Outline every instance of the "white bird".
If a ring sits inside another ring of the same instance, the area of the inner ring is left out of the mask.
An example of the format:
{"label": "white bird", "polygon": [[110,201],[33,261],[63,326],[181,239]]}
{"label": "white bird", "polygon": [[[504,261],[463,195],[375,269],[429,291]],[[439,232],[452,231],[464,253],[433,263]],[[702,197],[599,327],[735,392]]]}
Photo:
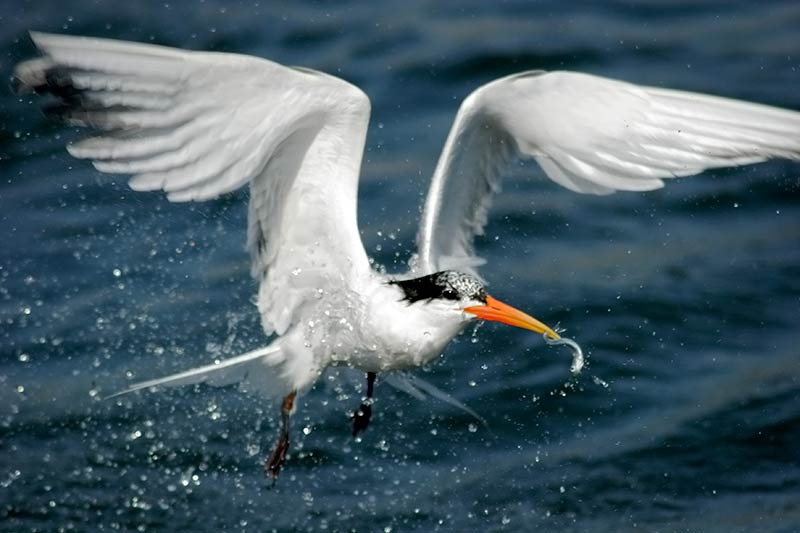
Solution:
{"label": "white bird", "polygon": [[[336,77],[305,68],[293,68],[247,55],[198,52],[112,40],[30,33],[42,56],[21,63],[14,70],[18,89],[55,94],[64,104],[54,112],[71,123],[99,129],[99,135],[67,146],[74,157],[91,160],[98,171],[133,175],[128,184],[136,191],[164,190],[171,202],[210,200],[247,184],[250,188],[247,246],[252,256],[252,274],[259,282],[258,307],[265,333],[276,336],[269,346],[224,361],[131,386],[126,392],[149,387],[204,382],[217,385],[240,381],[270,397],[283,397],[281,433],[265,467],[268,474],[277,478],[289,445],[289,418],[298,392],[309,388],[329,364],[346,364],[368,373],[367,397],[371,399],[375,374],[419,367],[434,359],[472,319],[500,321],[559,339],[558,333],[537,320],[489,296],[474,269],[481,263],[474,253],[473,238],[483,231],[491,198],[508,166],[517,157],[534,158],[550,179],[575,192],[603,195],[616,191],[646,191],[662,187],[665,179],[696,174],[706,169],[754,163],[777,157],[800,160],[800,112],[717,97],[632,84],[581,73],[531,71],[504,77],[478,88],[461,104],[434,173],[418,234],[418,252],[407,275],[392,279],[371,269],[356,222],[357,186],[370,113],[370,100],[360,89]],[[367,399],[354,416],[354,433],[366,428],[371,412]]]}

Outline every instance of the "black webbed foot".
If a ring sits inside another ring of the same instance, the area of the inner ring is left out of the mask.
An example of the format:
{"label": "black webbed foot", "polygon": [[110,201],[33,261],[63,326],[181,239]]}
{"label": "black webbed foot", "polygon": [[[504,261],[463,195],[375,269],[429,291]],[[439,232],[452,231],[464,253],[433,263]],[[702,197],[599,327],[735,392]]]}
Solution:
{"label": "black webbed foot", "polygon": [[355,437],[362,431],[368,427],[372,413],[372,409],[370,404],[362,403],[358,409],[352,414],[353,422],[353,437]]}
{"label": "black webbed foot", "polygon": [[289,447],[289,420],[297,391],[293,391],[284,398],[281,409],[281,426],[278,439],[271,454],[264,464],[265,474],[272,478],[273,484],[275,483],[285,460]]}
{"label": "black webbed foot", "polygon": [[277,479],[284,463],[289,446],[289,437],[288,432],[281,431],[280,435],[271,454],[264,464],[265,474],[272,478],[273,484]]}
{"label": "black webbed foot", "polygon": [[374,384],[376,377],[376,373],[372,372],[367,372],[367,392],[365,400],[361,404],[359,408],[352,414],[353,424],[353,437],[356,437],[360,432],[365,430],[368,426],[372,415],[372,408],[371,408],[374,389]]}

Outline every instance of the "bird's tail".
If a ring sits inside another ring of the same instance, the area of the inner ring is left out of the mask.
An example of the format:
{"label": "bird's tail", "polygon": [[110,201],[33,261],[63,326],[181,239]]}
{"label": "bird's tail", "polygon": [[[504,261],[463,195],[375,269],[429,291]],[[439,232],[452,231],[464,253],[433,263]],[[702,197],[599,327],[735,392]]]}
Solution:
{"label": "bird's tail", "polygon": [[443,391],[432,384],[412,374],[394,373],[384,376],[383,381],[395,388],[406,393],[419,400],[424,400],[429,396],[444,402],[461,410],[473,417],[485,427],[489,427],[487,421],[475,411],[449,394]]}
{"label": "bird's tail", "polygon": [[[285,380],[280,379],[279,365],[285,360],[278,343],[273,344],[227,359],[191,369],[164,377],[136,383],[107,397],[112,398],[139,390],[155,387],[171,387],[202,383],[214,386],[223,386],[239,382],[245,385],[252,381],[254,386],[257,382],[259,392],[271,397],[275,397],[283,394],[287,388]],[[269,381],[271,386],[265,386]],[[267,380],[270,375],[272,379]]]}

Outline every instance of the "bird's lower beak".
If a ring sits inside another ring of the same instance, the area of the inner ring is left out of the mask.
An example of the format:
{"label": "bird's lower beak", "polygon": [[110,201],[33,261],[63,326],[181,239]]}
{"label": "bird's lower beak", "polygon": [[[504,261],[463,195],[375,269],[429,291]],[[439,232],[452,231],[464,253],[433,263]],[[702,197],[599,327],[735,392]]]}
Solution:
{"label": "bird's lower beak", "polygon": [[553,339],[561,339],[560,335],[548,326],[527,314],[513,307],[499,301],[491,297],[487,297],[485,306],[476,306],[464,308],[464,312],[470,313],[481,319],[491,321],[495,321],[545,334]]}

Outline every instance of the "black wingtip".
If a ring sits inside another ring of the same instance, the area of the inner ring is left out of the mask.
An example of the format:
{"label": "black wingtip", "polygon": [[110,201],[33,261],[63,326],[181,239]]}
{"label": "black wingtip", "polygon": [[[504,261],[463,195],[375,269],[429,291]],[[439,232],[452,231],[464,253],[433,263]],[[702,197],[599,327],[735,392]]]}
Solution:
{"label": "black wingtip", "polygon": [[22,95],[27,94],[32,92],[32,89],[16,76],[12,76],[9,82],[9,88],[12,94],[19,96]]}
{"label": "black wingtip", "polygon": [[45,87],[47,83],[46,73],[50,64],[41,58],[34,58],[18,63],[14,69],[12,81],[12,89],[15,94],[24,94],[33,92],[37,92]]}

